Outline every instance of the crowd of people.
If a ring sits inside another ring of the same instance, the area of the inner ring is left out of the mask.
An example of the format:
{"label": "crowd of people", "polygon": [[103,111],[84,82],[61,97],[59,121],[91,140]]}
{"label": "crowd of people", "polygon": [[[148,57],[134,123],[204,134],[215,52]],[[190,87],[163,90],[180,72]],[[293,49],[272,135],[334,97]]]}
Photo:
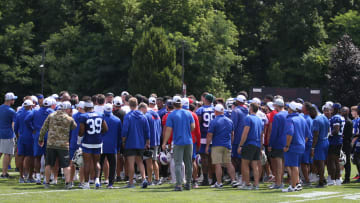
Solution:
{"label": "crowd of people", "polygon": [[[189,190],[200,186],[210,186],[214,188],[223,188],[223,184],[229,184],[233,187],[245,190],[258,190],[260,182],[271,182],[269,189],[280,189],[284,192],[295,192],[316,182],[316,187],[335,186],[350,183],[351,161],[360,169],[359,114],[360,106],[346,107],[328,100],[319,111],[317,106],[298,98],[293,101],[285,101],[282,96],[267,95],[264,99],[256,98],[249,99],[245,91],[240,92],[234,99],[215,98],[212,94],[204,92],[199,101],[193,96],[184,97],[180,95],[159,97],[154,93],[148,98],[139,94],[133,96],[124,90],[119,97],[112,93],[83,96],[80,101],[78,95],[63,91],[45,98],[40,94],[24,97],[21,107],[14,107],[17,97],[13,92],[6,93],[3,105],[0,106],[0,157],[2,157],[2,171],[1,178],[9,178],[8,170],[12,157],[15,157],[16,170],[19,174],[19,183],[43,184],[46,189],[52,184],[57,184],[59,174],[64,176],[66,189],[73,188],[75,180],[79,182],[79,187],[84,189],[99,188],[103,185],[110,189],[114,187],[115,182],[126,181],[126,188],[134,188],[137,181],[141,181],[140,185],[143,189],[153,185],[159,185],[167,181],[175,185],[175,191]],[[329,176],[325,179],[325,166]],[[340,178],[345,170],[345,179]],[[360,180],[358,175],[352,179]]]}

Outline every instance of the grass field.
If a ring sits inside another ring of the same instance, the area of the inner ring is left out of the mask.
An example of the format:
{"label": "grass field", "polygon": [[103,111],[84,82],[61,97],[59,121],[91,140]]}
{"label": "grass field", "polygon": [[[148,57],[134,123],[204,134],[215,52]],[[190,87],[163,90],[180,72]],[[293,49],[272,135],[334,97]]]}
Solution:
{"label": "grass field", "polygon": [[[50,189],[44,189],[42,185],[28,184],[18,184],[18,173],[10,171],[11,179],[0,179],[0,202],[88,202],[157,202],[249,202],[308,202],[312,201],[321,202],[338,202],[347,201],[360,202],[360,183],[353,183],[341,186],[330,186],[322,189],[314,188],[304,188],[302,192],[284,193],[280,191],[266,189],[270,183],[261,184],[260,190],[256,191],[243,191],[226,186],[222,189],[215,189],[207,187],[202,187],[189,191],[177,192],[173,192],[173,185],[167,184],[159,186],[152,186],[146,189],[141,189],[139,185],[134,189],[99,189],[83,190],[79,189],[65,190],[62,181],[56,185],[52,185]],[[120,183],[116,183],[115,186],[120,187],[124,186],[125,182]],[[353,166],[352,171],[352,178],[355,174],[356,170]]]}

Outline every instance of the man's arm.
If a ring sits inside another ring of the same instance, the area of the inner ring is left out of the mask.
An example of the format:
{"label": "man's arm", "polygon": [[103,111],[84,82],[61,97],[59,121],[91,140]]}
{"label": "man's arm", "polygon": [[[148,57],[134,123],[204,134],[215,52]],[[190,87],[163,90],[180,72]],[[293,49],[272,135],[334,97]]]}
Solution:
{"label": "man's arm", "polygon": [[191,132],[194,131],[195,127],[195,123],[193,123],[195,122],[191,123],[190,128],[191,126]]}
{"label": "man's arm", "polygon": [[167,143],[169,138],[170,138],[172,130],[172,127],[167,126],[165,131],[165,135],[163,139],[163,142],[162,147],[164,151],[165,149],[166,143]]}
{"label": "man's arm", "polygon": [[39,140],[38,142],[41,147],[42,147],[44,143],[44,138],[47,131],[48,133],[50,118],[50,116],[48,116],[45,121],[40,131]]}
{"label": "man's arm", "polygon": [[231,134],[231,142],[233,145],[234,137],[234,131],[232,131]]}
{"label": "man's arm", "polygon": [[106,133],[108,131],[108,127],[106,122],[104,119],[102,122],[102,127],[101,125],[102,129],[101,127],[101,133]]}
{"label": "man's arm", "polygon": [[248,133],[250,129],[250,128],[249,126],[245,126],[243,131],[240,143],[238,148],[238,152],[240,155],[241,151],[241,147],[242,148],[244,144],[247,139]]}
{"label": "man's arm", "polygon": [[85,132],[85,124],[84,123],[80,123],[79,130],[79,134],[78,135],[79,137],[83,137],[83,136]]}
{"label": "man's arm", "polygon": [[287,135],[286,144],[285,149],[284,147],[284,152],[287,152],[288,151],[292,140],[292,136],[291,135]]}
{"label": "man's arm", "polygon": [[208,133],[206,139],[206,146],[205,153],[208,154],[208,152],[209,146],[211,142],[213,137],[213,133]]}

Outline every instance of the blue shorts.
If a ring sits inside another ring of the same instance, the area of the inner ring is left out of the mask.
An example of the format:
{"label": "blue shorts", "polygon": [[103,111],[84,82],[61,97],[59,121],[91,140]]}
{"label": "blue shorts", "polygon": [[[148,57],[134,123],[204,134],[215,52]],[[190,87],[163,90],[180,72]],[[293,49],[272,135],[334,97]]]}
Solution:
{"label": "blue shorts", "polygon": [[242,155],[238,154],[237,149],[238,151],[238,146],[240,145],[236,144],[233,144],[232,146],[231,153],[231,157],[234,158],[241,158],[241,156]]}
{"label": "blue shorts", "polygon": [[94,154],[101,154],[102,149],[100,148],[87,148],[82,146],[81,149],[82,147],[82,151],[83,153]]}
{"label": "blue shorts", "polygon": [[76,151],[78,148],[70,148],[69,150],[69,154],[70,160],[72,160]]}
{"label": "blue shorts", "polygon": [[289,152],[290,151],[284,153],[285,166],[288,167],[298,167],[300,166],[300,162],[302,155],[301,153]]}
{"label": "blue shorts", "polygon": [[325,161],[327,158],[329,145],[328,141],[321,141],[323,142],[318,142],[315,148],[314,153],[314,160],[316,160]]}
{"label": "blue shorts", "polygon": [[[201,154],[205,154],[206,144],[201,144],[201,145],[200,149],[198,153]],[[211,153],[211,144],[209,147],[209,153]]]}
{"label": "blue shorts", "polygon": [[196,151],[197,146],[195,142],[193,145],[193,152],[192,159],[195,159],[196,157],[197,152]]}
{"label": "blue shorts", "polygon": [[18,155],[21,156],[34,156],[34,154],[33,143],[18,143],[17,148],[18,146]]}
{"label": "blue shorts", "polygon": [[306,164],[310,164],[312,163],[311,154],[311,148],[307,149],[304,150],[306,151],[302,154],[301,163]]}
{"label": "blue shorts", "polygon": [[34,135],[33,136],[34,142],[33,149],[35,158],[36,156],[40,156],[44,155],[46,151],[47,135],[47,133],[44,139],[44,146],[42,147],[41,148],[39,144],[38,143],[39,137],[39,133],[38,133]]}

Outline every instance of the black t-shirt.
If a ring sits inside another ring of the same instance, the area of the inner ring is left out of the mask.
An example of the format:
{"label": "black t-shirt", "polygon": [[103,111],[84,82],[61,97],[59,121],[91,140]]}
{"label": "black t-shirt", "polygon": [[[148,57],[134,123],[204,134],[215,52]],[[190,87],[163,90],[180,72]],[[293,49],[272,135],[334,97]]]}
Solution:
{"label": "black t-shirt", "polygon": [[124,117],[126,114],[126,112],[121,109],[120,109],[113,111],[113,114],[118,117],[121,121],[123,124]]}
{"label": "black t-shirt", "polygon": [[353,134],[352,135],[353,129],[353,124],[351,120],[352,119],[346,118],[345,127],[344,125],[343,140],[343,145],[348,145],[350,146],[352,140]]}

